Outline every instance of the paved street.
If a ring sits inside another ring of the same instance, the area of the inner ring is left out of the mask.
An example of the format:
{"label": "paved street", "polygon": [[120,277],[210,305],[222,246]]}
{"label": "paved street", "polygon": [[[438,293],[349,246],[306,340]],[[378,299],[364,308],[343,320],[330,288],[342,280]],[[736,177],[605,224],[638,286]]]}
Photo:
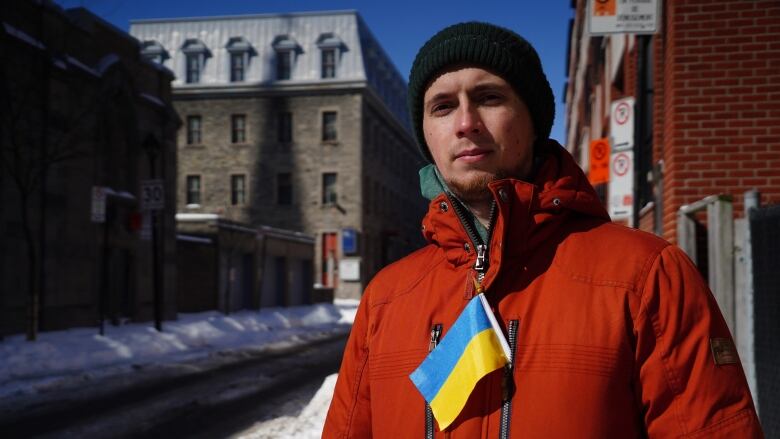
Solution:
{"label": "paved street", "polygon": [[257,421],[272,415],[274,410],[315,391],[325,377],[337,371],[346,338],[343,334],[299,347],[248,358],[220,368],[182,377],[150,382],[99,398],[76,403],[66,401],[40,408],[33,408],[28,416],[0,419],[0,430],[6,438],[36,437],[47,438],[81,438],[184,437],[207,438],[228,437],[248,428]]}

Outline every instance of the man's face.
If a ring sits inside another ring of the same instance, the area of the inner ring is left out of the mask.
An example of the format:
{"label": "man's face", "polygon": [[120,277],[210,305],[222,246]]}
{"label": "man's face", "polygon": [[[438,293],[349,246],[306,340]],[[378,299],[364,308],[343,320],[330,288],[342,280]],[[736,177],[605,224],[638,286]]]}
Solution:
{"label": "man's face", "polygon": [[449,187],[459,198],[468,203],[490,200],[487,184],[494,180],[509,177],[524,179],[531,173],[534,136],[533,125],[527,107],[514,90],[503,78],[477,67],[456,67],[446,71],[435,79],[425,92],[423,100],[423,127],[425,139],[437,167]]}

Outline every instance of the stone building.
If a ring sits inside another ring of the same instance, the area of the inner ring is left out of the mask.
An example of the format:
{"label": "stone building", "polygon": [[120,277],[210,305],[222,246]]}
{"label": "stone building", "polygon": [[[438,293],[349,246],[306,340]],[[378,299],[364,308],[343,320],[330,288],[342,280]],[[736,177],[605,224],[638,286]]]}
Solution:
{"label": "stone building", "polygon": [[[176,157],[175,136],[180,122],[171,104],[171,72],[139,56],[140,43],[83,8],[63,10],[51,2],[15,1],[0,9],[0,176],[0,335],[27,331],[32,338],[37,331],[96,325],[100,322],[149,321],[156,315],[169,319],[175,315],[174,214]],[[141,181],[151,177],[162,180],[162,195],[169,201],[152,222],[150,214],[141,210]],[[158,243],[159,269],[154,277],[152,242]],[[146,239],[154,234],[157,240]]]}
{"label": "stone building", "polygon": [[174,103],[185,124],[179,134],[178,211],[182,213],[215,213],[239,222],[299,231],[316,236],[313,282],[335,289],[337,297],[359,297],[368,280],[378,269],[421,245],[419,226],[426,204],[419,195],[417,171],[423,162],[412,139],[405,107],[406,84],[356,11],[132,21],[130,33],[143,42],[143,55],[174,71],[177,78],[174,82]]}
{"label": "stone building", "polygon": [[[659,30],[653,35],[616,34],[592,37],[587,28],[585,0],[571,1],[575,13],[570,26],[566,94],[568,148],[587,171],[591,162],[588,145],[595,139],[615,137],[614,103],[625,97],[633,98],[633,115],[634,193],[626,199],[629,203],[628,221],[672,241],[676,240],[678,209],[710,195],[723,194],[734,198],[734,215],[742,217],[744,192],[756,188],[767,203],[780,203],[780,4],[775,0],[659,1]],[[608,183],[596,188],[609,201]]]}
{"label": "stone building", "polygon": [[264,226],[255,228],[208,213],[178,213],[177,217],[177,304],[179,312],[199,312],[216,309],[228,313],[244,309],[306,305],[320,299],[313,294],[312,265],[314,238],[301,232],[296,232]]}

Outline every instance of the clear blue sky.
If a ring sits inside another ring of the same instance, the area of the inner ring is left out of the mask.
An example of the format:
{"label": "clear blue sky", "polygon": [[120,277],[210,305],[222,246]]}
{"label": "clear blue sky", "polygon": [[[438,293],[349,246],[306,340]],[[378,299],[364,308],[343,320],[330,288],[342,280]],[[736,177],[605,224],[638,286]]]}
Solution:
{"label": "clear blue sky", "polygon": [[415,1],[399,0],[395,1],[303,0],[127,0],[55,0],[64,8],[83,6],[125,31],[129,29],[129,21],[134,19],[206,16],[353,9],[358,10],[403,77],[407,77],[416,52],[427,39],[443,27],[458,22],[472,20],[487,21],[512,29],[527,39],[537,48],[556,97],[556,117],[552,132],[553,138],[563,142],[565,123],[562,95],[565,79],[565,63],[567,44],[568,19],[573,15],[569,0],[518,0],[496,1],[485,0]]}

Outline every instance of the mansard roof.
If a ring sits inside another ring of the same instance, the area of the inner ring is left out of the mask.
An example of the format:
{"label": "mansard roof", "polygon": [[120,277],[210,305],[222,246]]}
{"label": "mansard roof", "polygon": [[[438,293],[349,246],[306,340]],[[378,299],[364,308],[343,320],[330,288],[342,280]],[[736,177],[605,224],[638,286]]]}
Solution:
{"label": "mansard roof", "polygon": [[[232,44],[239,41],[252,48],[243,85],[260,84],[267,87],[275,87],[275,63],[278,50],[294,50],[295,56],[290,79],[283,81],[285,87],[323,82],[332,83],[365,81],[405,127],[409,125],[405,102],[407,84],[358,13],[354,10],[340,11],[183,18],[135,20],[131,22],[130,33],[142,42],[153,41],[170,55],[162,64],[177,74],[174,88],[221,86],[230,85],[230,55]],[[204,64],[199,83],[194,85],[184,83],[187,47],[200,47],[208,49],[208,59]],[[320,51],[332,48],[338,50],[338,65],[336,78],[321,79]],[[189,46],[195,40],[200,46]]]}

